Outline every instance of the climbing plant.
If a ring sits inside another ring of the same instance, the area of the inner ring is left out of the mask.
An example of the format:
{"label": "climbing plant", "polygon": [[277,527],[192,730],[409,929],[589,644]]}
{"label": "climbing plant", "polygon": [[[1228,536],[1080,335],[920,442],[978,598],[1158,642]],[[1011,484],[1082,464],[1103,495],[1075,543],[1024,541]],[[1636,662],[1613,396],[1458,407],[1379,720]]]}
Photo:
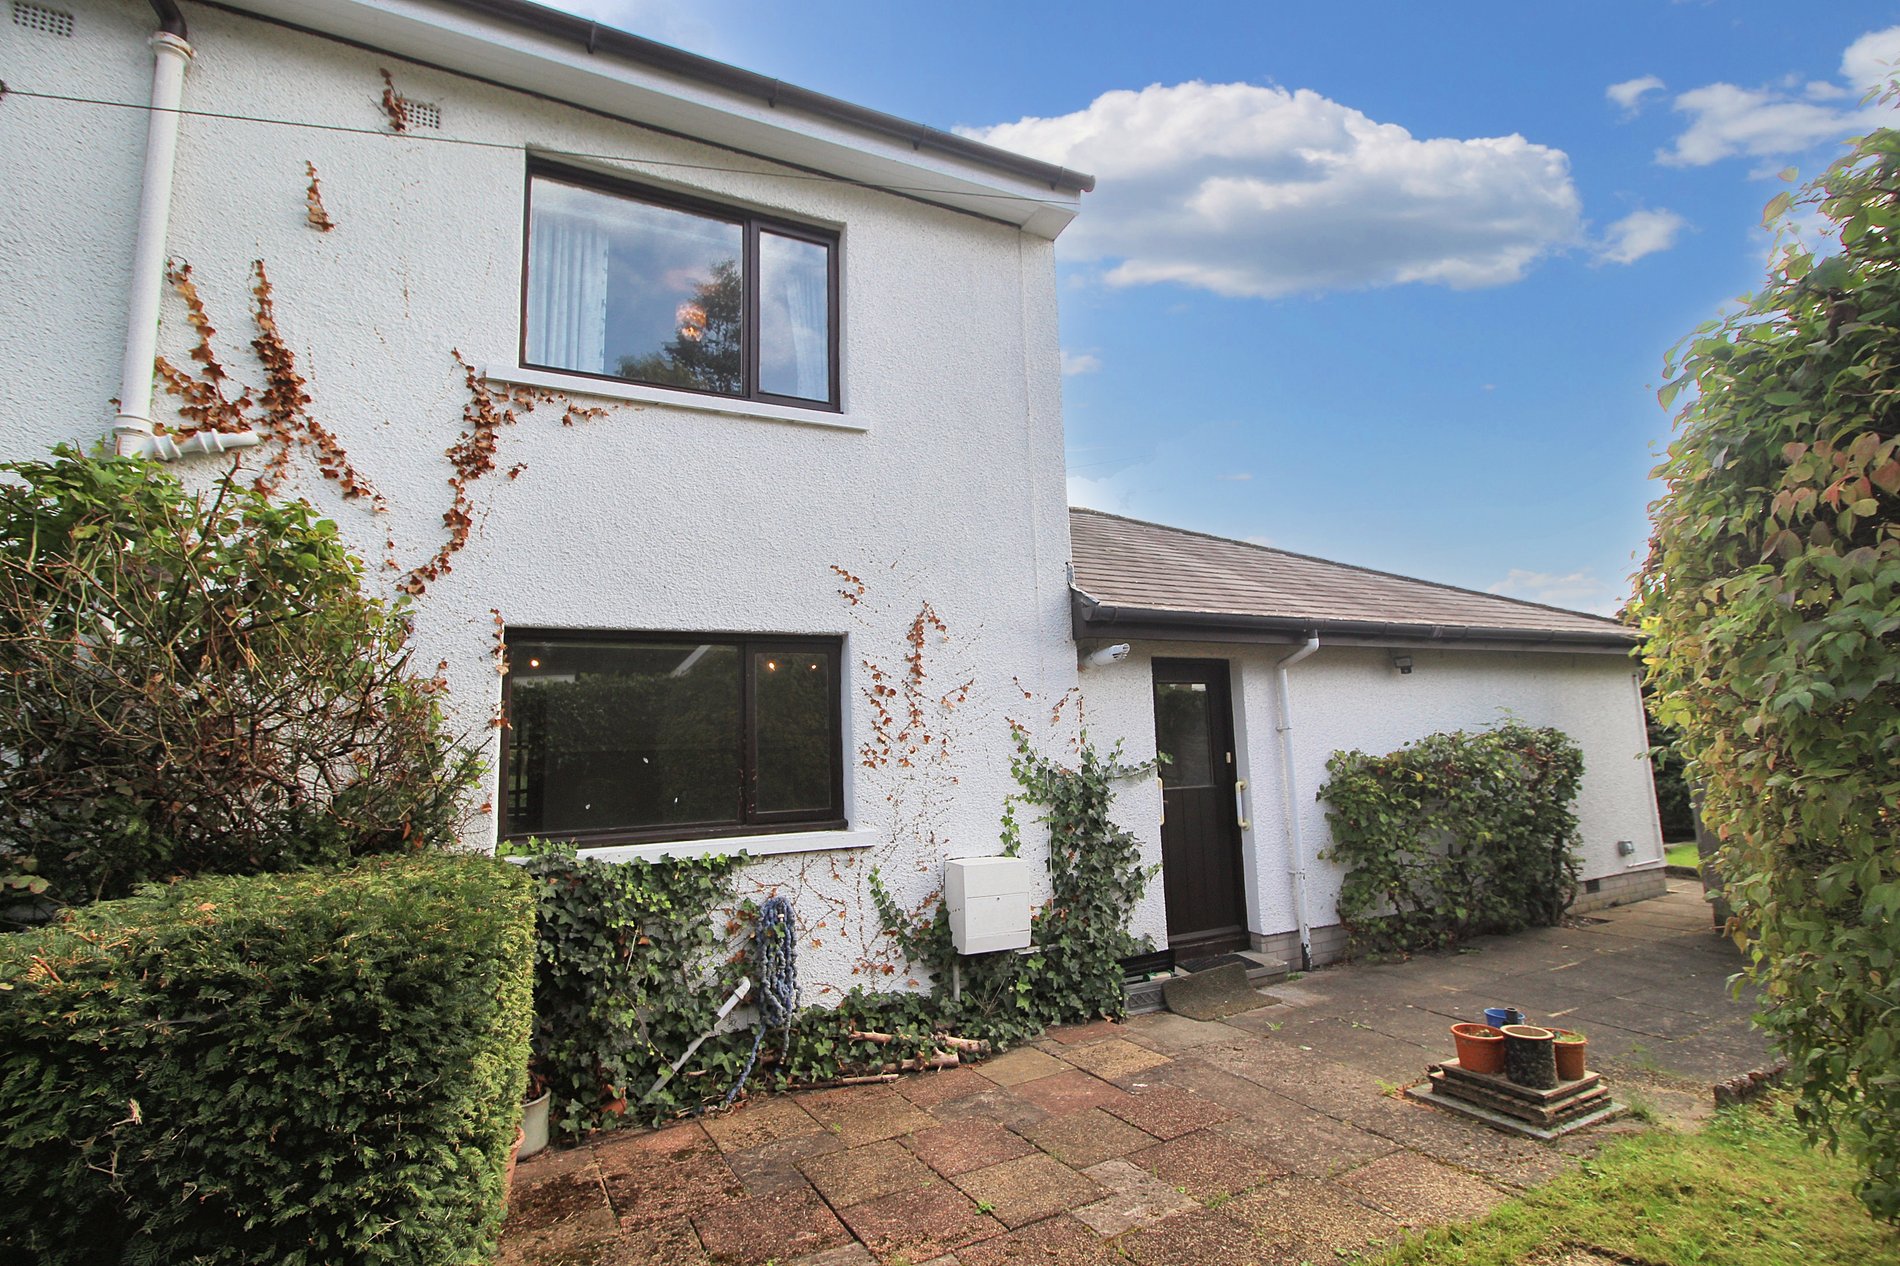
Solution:
{"label": "climbing plant", "polygon": [[572,1134],[596,1129],[631,1111],[636,1118],[664,1117],[697,1100],[704,1077],[737,1072],[724,1045],[706,1052],[688,1080],[668,1086],[648,1104],[642,1101],[659,1076],[696,1036],[713,1029],[718,1005],[737,981],[713,912],[728,897],[735,857],[613,863],[578,857],[572,844],[528,844],[524,865],[535,882],[537,905],[534,1050],[535,1071],[553,1091],[560,1128]]}
{"label": "climbing plant", "polygon": [[1152,766],[1123,764],[1119,745],[1104,754],[1081,736],[1072,762],[1057,761],[1036,750],[1026,729],[1017,726],[1012,770],[1020,788],[1006,803],[1000,827],[1004,855],[1016,856],[1022,847],[1022,812],[1027,809],[1049,832],[1048,870],[1053,895],[1032,914],[1032,951],[1027,954],[998,953],[967,958],[961,963],[962,999],[952,999],[949,986],[955,961],[947,911],[938,899],[923,913],[904,912],[874,874],[870,885],[883,923],[908,959],[933,973],[932,1005],[939,1017],[962,1033],[1004,1043],[1023,1040],[1051,1024],[1121,1016],[1124,1007],[1122,961],[1148,948],[1127,930],[1133,910],[1153,872],[1141,865],[1139,839],[1113,822],[1111,811],[1116,782],[1151,770]]}
{"label": "climbing plant", "polygon": [[1573,807],[1583,774],[1580,749],[1561,731],[1510,723],[1486,731],[1437,733],[1382,756],[1356,751],[1335,752],[1328,761],[1328,781],[1318,795],[1327,803],[1333,843],[1321,856],[1346,868],[1337,908],[1358,947],[1406,950],[1443,947],[1472,936],[1556,923],[1575,895],[1577,822]]}
{"label": "climbing plant", "polygon": [[[1856,1152],[1866,1171],[1861,1195],[1875,1215],[1900,1221],[1900,743],[1900,357],[1900,130],[1876,129],[1804,189],[1778,194],[1764,214],[1779,240],[1765,285],[1753,298],[1687,337],[1670,355],[1662,402],[1684,401],[1659,476],[1665,484],[1636,598],[1659,719],[1680,731],[1679,747],[1703,796],[1703,820],[1724,843],[1717,859],[1736,916],[1732,928],[1763,991],[1761,1019],[1788,1052],[1806,1126]],[[1799,226],[1824,228],[1837,244],[1818,252],[1803,243]]]}

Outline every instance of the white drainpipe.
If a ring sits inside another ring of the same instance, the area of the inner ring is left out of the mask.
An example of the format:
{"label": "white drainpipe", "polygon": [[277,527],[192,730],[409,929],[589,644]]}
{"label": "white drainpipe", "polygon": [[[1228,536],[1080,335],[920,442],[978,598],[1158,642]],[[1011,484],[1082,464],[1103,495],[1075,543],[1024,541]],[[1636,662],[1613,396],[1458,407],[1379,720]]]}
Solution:
{"label": "white drainpipe", "polygon": [[183,37],[161,29],[149,38],[155,59],[147,142],[128,305],[128,324],[122,369],[119,412],[112,428],[117,454],[168,460],[190,453],[215,453],[258,445],[261,437],[254,432],[227,434],[204,432],[180,441],[156,434],[151,417],[160,305],[165,278],[169,217],[185,71],[194,51]]}
{"label": "white drainpipe", "polygon": [[1289,700],[1289,668],[1317,651],[1322,643],[1316,632],[1309,636],[1303,645],[1277,662],[1277,728],[1281,761],[1282,791],[1288,828],[1290,850],[1289,873],[1293,883],[1294,902],[1300,948],[1300,970],[1306,971],[1312,968],[1311,937],[1300,807],[1295,797],[1296,782]]}

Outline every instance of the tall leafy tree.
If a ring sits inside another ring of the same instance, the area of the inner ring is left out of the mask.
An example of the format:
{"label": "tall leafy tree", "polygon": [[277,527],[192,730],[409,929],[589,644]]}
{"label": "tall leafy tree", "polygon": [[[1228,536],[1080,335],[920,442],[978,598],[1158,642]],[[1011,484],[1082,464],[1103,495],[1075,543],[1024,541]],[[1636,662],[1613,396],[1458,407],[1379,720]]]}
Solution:
{"label": "tall leafy tree", "polygon": [[[1801,1097],[1799,1113],[1816,1135],[1855,1150],[1865,1167],[1861,1196],[1875,1215],[1900,1220],[1900,739],[1900,222],[1900,130],[1873,131],[1817,179],[1770,202],[1764,220],[1781,231],[1766,284],[1753,299],[1690,335],[1671,353],[1662,403],[1685,399],[1660,475],[1665,484],[1636,598],[1659,720],[1679,728],[1691,775],[1703,787],[1705,819],[1725,842],[1719,860],[1736,913],[1731,930],[1750,955],[1752,977],[1763,987],[1763,1021],[1785,1047]],[[1810,250],[1796,229],[1825,225],[1835,244]]]}

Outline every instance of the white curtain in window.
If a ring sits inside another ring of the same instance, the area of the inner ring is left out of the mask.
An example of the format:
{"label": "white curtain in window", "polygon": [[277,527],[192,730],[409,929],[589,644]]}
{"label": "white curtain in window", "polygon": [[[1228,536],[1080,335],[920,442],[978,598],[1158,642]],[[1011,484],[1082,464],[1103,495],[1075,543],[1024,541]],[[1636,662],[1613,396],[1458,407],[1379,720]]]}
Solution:
{"label": "white curtain in window", "polygon": [[608,282],[608,235],[597,221],[589,217],[537,206],[532,219],[529,270],[527,356],[531,363],[593,373],[605,373],[606,309]]}
{"label": "white curtain in window", "polygon": [[828,372],[829,368],[827,280],[822,270],[802,269],[782,269],[783,300],[790,317],[791,342],[796,381],[796,395],[802,398],[823,400],[829,397]]}

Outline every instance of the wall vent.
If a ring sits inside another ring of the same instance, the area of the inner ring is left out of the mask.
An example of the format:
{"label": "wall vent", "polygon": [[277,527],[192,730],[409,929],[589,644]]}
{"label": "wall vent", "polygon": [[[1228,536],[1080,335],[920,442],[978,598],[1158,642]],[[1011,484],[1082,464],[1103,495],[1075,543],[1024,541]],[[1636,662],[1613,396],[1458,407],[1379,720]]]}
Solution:
{"label": "wall vent", "polygon": [[70,38],[74,32],[75,17],[70,13],[25,0],[12,0],[11,10],[13,24],[32,30],[61,37]]}
{"label": "wall vent", "polygon": [[422,102],[402,97],[397,97],[406,127],[411,129],[422,128],[437,130],[441,128],[441,114],[439,106],[433,103]]}

